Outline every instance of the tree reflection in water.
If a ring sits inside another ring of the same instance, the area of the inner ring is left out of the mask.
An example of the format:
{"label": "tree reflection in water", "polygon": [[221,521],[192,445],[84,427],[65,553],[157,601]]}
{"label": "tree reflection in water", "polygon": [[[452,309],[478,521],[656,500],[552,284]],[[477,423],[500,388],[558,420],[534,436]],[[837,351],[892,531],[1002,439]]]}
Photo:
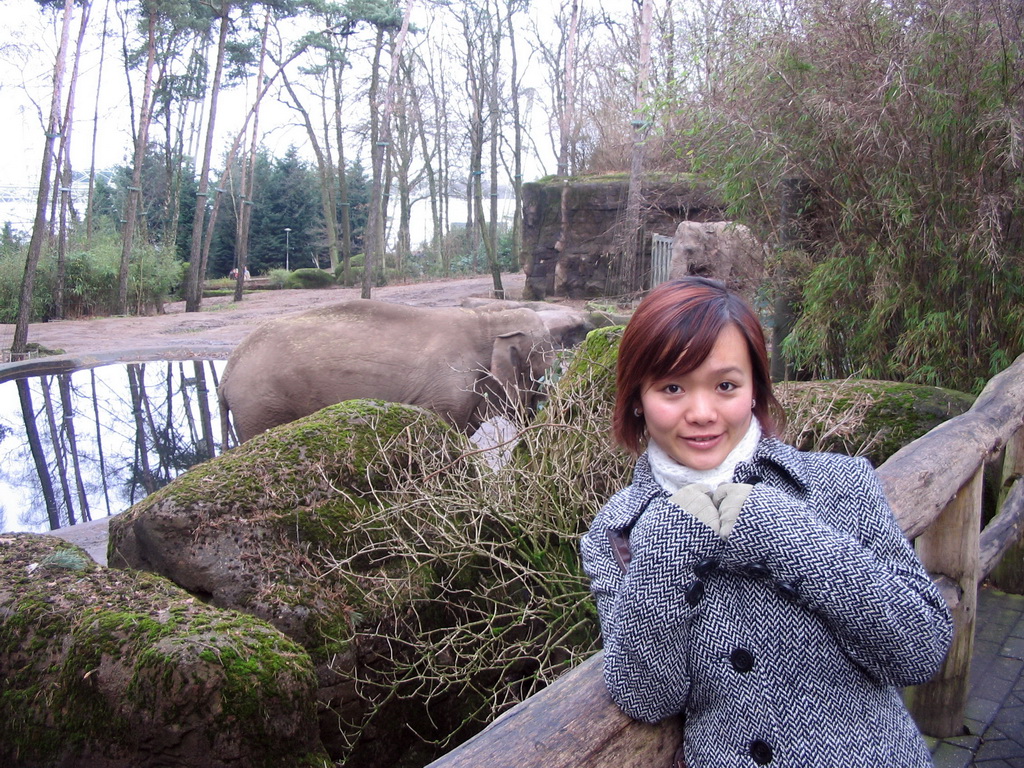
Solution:
{"label": "tree reflection in water", "polygon": [[21,379],[0,384],[0,530],[50,530],[121,512],[164,485],[186,469],[215,455],[219,428],[215,389],[225,361],[177,361],[109,365],[87,370]]}

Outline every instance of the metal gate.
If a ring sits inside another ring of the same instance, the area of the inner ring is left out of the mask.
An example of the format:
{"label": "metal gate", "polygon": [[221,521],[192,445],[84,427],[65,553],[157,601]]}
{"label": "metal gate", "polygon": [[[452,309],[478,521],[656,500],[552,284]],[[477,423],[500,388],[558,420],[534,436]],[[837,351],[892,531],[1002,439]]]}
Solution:
{"label": "metal gate", "polygon": [[650,282],[650,289],[669,279],[671,266],[673,238],[657,234],[652,234]]}

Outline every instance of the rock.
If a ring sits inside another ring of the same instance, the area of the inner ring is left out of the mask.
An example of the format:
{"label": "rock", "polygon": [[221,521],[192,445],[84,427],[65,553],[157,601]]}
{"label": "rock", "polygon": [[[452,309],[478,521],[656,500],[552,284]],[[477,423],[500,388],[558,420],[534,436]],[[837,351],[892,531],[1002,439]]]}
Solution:
{"label": "rock", "polygon": [[776,385],[776,394],[786,411],[789,422],[785,435],[786,441],[804,450],[824,450],[866,456],[877,467],[899,449],[949,419],[967,411],[973,403],[975,396],[953,390],[908,383],[862,379],[787,382]]}
{"label": "rock", "polygon": [[[526,276],[523,298],[540,299],[556,296],[578,299],[607,296],[616,293],[621,266],[614,235],[623,220],[628,191],[628,179],[620,174],[600,177],[565,179],[553,177],[523,185],[523,241],[520,259]],[[650,234],[672,235],[680,221],[722,218],[723,204],[706,185],[689,177],[647,175],[641,193],[643,201],[642,226],[647,236],[641,246],[649,266]]]}
{"label": "rock", "polygon": [[[428,474],[444,481],[446,468],[456,468],[458,481],[471,493],[478,464],[459,457],[471,452],[467,439],[421,408],[377,401],[347,401],[264,433],[181,476],[111,522],[110,565],[158,572],[217,607],[237,609],[266,620],[306,648],[316,663],[318,715],[323,741],[332,758],[351,766],[393,764],[417,743],[416,733],[439,739],[450,736],[481,699],[465,686],[427,702],[415,692],[426,684],[412,672],[424,652],[420,637],[452,622],[456,605],[430,599],[441,590],[440,580],[470,578],[475,588],[488,588],[482,572],[461,577],[459,568],[470,565],[444,555],[445,538],[437,531],[460,524],[443,503],[420,518],[411,510]],[[462,600],[477,599],[463,588]],[[429,456],[430,469],[420,462]]]}
{"label": "rock", "polygon": [[170,765],[209,768],[232,766],[329,766],[315,723],[316,678],[310,658],[303,649],[268,624],[245,614],[212,608],[155,574],[99,568],[81,548],[51,536],[7,534],[0,538],[0,676],[4,681],[0,702],[0,764],[14,768],[58,765],[67,768],[140,768]]}
{"label": "rock", "polygon": [[677,226],[673,238],[670,277],[674,279],[687,276],[703,276],[721,281],[740,294],[753,305],[764,277],[765,248],[745,225],[727,221],[684,221]]}

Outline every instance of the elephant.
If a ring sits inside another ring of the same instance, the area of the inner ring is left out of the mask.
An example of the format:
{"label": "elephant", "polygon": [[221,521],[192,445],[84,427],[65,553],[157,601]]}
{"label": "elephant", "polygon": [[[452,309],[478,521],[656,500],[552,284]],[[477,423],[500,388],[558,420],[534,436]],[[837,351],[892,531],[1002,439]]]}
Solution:
{"label": "elephant", "polygon": [[272,320],[253,330],[231,353],[217,389],[226,449],[229,412],[240,443],[269,428],[301,418],[336,402],[366,398],[416,405],[435,412],[453,426],[470,435],[489,415],[535,409],[542,397],[538,383],[554,359],[554,343],[538,313],[528,309],[482,310],[463,308],[425,308],[359,298]]}
{"label": "elephant", "polygon": [[705,222],[685,221],[678,225],[673,238],[670,277],[675,278],[691,275],[696,275],[718,279],[739,292],[749,301],[753,301],[764,276],[764,248],[746,225],[725,221]]}

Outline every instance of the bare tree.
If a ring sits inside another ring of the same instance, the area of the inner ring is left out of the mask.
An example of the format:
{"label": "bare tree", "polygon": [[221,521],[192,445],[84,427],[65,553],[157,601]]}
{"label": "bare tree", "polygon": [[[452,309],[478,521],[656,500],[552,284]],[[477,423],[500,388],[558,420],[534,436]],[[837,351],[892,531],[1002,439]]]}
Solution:
{"label": "bare tree", "polygon": [[647,112],[649,98],[648,94],[651,63],[651,31],[653,0],[643,0],[639,25],[640,60],[636,78],[633,123],[635,133],[632,147],[629,182],[625,215],[621,233],[622,251],[622,292],[627,293],[639,291],[643,288],[644,266],[641,259],[644,245],[641,238],[641,209],[643,202],[644,144],[649,127],[649,119]]}
{"label": "bare tree", "polygon": [[71,24],[74,8],[73,0],[65,0],[62,19],[60,42],[54,66],[49,118],[45,130],[45,137],[35,216],[19,298],[19,303],[11,349],[12,358],[24,356],[27,348],[28,327],[31,317],[34,282],[47,231],[46,207],[50,195],[54,145],[60,134],[60,120],[64,73]]}
{"label": "bare tree", "polygon": [[221,0],[216,17],[220,20],[213,79],[210,87],[209,108],[202,164],[198,181],[197,201],[194,215],[189,264],[185,285],[186,312],[196,312],[200,310],[209,248],[204,246],[204,227],[207,222],[207,208],[210,191],[209,177],[212,162],[214,133],[216,125],[217,107],[224,70],[224,64],[230,26],[230,15],[233,5],[232,0]]}
{"label": "bare tree", "polygon": [[378,23],[371,75],[370,99],[371,109],[371,144],[372,174],[362,290],[361,297],[369,299],[378,266],[383,263],[384,243],[384,196],[385,184],[384,171],[386,151],[390,143],[391,116],[393,111],[398,69],[408,32],[414,0],[407,0],[400,27],[391,50],[391,64],[384,94],[380,94],[380,59],[384,44],[385,23]]}
{"label": "bare tree", "polygon": [[51,390],[51,379],[47,376],[40,376],[40,382],[44,403],[44,407],[55,464],[55,471],[61,488],[65,511],[66,522],[70,525],[76,525],[76,518],[73,499],[70,487],[67,466],[57,423]]}
{"label": "bare tree", "polygon": [[155,86],[153,81],[156,61],[158,6],[155,0],[150,0],[143,5],[147,34],[143,92],[137,129],[134,138],[135,142],[131,184],[129,188],[124,215],[125,221],[122,233],[122,248],[118,274],[117,310],[119,314],[128,314],[128,287],[129,267],[136,227],[136,221],[142,198],[142,172],[149,141],[148,136],[153,113]]}

